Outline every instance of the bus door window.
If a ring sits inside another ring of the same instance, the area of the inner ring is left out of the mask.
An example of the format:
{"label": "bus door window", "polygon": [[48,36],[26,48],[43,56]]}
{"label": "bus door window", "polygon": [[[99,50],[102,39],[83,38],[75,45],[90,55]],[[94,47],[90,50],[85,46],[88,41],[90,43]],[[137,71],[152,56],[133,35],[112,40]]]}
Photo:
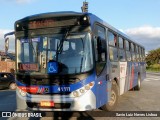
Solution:
{"label": "bus door window", "polygon": [[106,33],[105,28],[98,25],[96,25],[96,33],[97,39],[95,39],[94,43],[95,47],[95,51],[96,63],[96,69],[97,75],[101,75],[100,74],[105,66],[106,64],[106,35],[105,37]]}
{"label": "bus door window", "polygon": [[109,57],[111,61],[118,61],[118,53],[117,50],[118,52],[117,47],[117,38],[116,34],[113,33],[109,31],[107,35],[109,43]]}

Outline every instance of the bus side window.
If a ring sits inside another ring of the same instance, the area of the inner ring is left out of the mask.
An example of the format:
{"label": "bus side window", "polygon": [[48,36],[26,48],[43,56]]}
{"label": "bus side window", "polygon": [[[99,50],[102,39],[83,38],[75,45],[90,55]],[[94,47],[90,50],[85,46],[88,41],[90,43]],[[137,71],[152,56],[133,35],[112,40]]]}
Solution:
{"label": "bus side window", "polygon": [[119,60],[122,61],[126,61],[126,54],[124,48],[124,39],[121,37],[120,36],[118,40],[118,44],[119,50],[118,48],[119,52]]}
{"label": "bus side window", "polygon": [[131,56],[131,52],[130,51],[126,51],[127,61],[131,61],[132,60]]}
{"label": "bus side window", "polygon": [[108,35],[109,45],[116,47],[117,47],[118,43],[117,45],[117,36],[111,32],[108,32]]}
{"label": "bus side window", "polygon": [[109,49],[109,57],[111,61],[118,61],[118,57],[117,48],[113,47],[110,46]]}
{"label": "bus side window", "polygon": [[118,46],[117,41],[117,36],[113,33],[109,31],[107,35],[109,43],[109,57],[111,61],[118,61],[118,57],[117,44]]}

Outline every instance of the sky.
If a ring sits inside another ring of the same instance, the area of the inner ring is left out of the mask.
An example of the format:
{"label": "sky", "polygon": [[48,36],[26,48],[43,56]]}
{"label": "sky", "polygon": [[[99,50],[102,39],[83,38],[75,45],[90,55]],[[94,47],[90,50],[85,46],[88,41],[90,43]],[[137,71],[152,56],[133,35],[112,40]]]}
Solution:
{"label": "sky", "polygon": [[[90,3],[89,4],[89,12],[92,13],[96,15],[108,23],[126,34],[132,38],[138,43],[144,46],[147,52],[154,49],[160,48],[160,17],[159,13],[160,9],[160,0],[85,0]],[[81,12],[81,7],[83,3],[84,0],[0,0],[0,38],[1,42],[0,46],[0,50],[4,50],[4,40],[3,35],[8,32],[13,31],[14,31],[14,23],[18,20],[30,15],[49,12],[66,11],[72,11]],[[10,47],[13,48],[14,46],[14,40],[10,40]]]}

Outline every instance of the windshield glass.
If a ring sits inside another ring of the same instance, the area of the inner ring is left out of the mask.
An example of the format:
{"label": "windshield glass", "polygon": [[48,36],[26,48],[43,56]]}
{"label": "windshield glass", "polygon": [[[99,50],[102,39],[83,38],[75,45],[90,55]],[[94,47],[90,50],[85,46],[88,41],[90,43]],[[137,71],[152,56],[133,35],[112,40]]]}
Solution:
{"label": "windshield glass", "polygon": [[[23,38],[17,39],[17,67],[19,72],[30,72],[45,73],[49,73],[48,70],[50,69],[49,66],[56,65],[56,69],[59,69],[54,73],[63,74],[72,74],[84,72],[91,70],[93,66],[93,59],[91,43],[91,37],[89,33],[69,33],[65,34],[56,34],[49,36],[40,36],[32,38]],[[49,63],[54,62],[54,65]]]}

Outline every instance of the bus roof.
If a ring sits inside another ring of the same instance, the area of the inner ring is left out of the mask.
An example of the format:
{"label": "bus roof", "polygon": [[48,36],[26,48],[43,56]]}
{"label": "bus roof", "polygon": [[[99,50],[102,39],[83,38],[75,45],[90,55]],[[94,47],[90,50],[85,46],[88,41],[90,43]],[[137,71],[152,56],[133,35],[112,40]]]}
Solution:
{"label": "bus roof", "polygon": [[73,16],[81,16],[87,14],[85,13],[76,12],[70,11],[66,11],[62,12],[52,12],[37,14],[29,16],[26,17],[15,22],[21,21],[30,20],[45,18],[43,19],[53,17],[58,17]]}
{"label": "bus roof", "polygon": [[96,22],[97,22],[105,26],[111,30],[117,33],[117,34],[122,36],[129,41],[130,41],[138,45],[139,46],[144,48],[145,47],[141,45],[136,42],[131,38],[127,35],[117,29],[101,19],[95,15],[91,13],[84,13],[69,11],[63,11],[61,12],[51,12],[38,14],[26,17],[15,22],[15,24],[18,22],[22,22],[28,20],[32,20],[44,18],[44,19],[47,18],[55,17],[59,17],[62,16],[60,17],[71,16],[85,16],[85,15],[90,17],[91,18],[90,20],[92,25]]}
{"label": "bus roof", "polygon": [[105,26],[114,32],[121,36],[123,36],[123,38],[127,39],[127,40],[136,44],[139,46],[144,48],[145,47],[139,44],[134,40],[130,37],[124,33],[112,26],[98,17],[96,15],[89,13],[88,14],[90,17],[90,19],[91,17],[93,22],[97,22]]}

